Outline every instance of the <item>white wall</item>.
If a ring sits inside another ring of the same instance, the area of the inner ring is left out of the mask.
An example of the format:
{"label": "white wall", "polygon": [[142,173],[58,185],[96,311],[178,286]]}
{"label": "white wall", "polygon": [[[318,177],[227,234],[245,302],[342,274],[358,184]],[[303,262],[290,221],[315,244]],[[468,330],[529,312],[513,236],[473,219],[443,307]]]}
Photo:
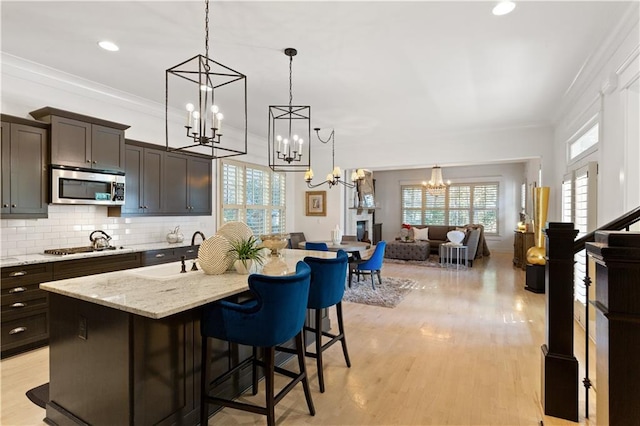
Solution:
{"label": "white wall", "polygon": [[[499,182],[499,234],[495,236],[486,236],[491,251],[513,252],[513,232],[519,219],[520,205],[521,184],[525,182],[525,163],[520,163],[499,164],[443,168],[443,178],[454,183],[493,182]],[[382,236],[385,241],[393,240],[398,235],[402,221],[401,212],[401,185],[410,184],[419,184],[430,178],[430,169],[420,169],[389,171],[379,171],[374,173],[376,185],[376,198],[381,203],[375,214],[377,223],[382,223]]]}
{"label": "white wall", "polygon": [[[634,3],[630,8],[626,18],[592,57],[565,98],[565,102],[557,120],[554,137],[555,178],[552,187],[559,188],[562,176],[576,166],[569,163],[567,155],[567,141],[585,121],[596,113],[600,113],[600,143],[597,151],[588,158],[598,162],[597,226],[601,226],[640,205],[640,153],[637,127],[639,106],[637,92],[627,90],[631,84],[637,83],[640,72],[640,34],[638,20],[638,4]],[[551,197],[555,199],[554,216],[560,216],[560,192],[552,190]]]}

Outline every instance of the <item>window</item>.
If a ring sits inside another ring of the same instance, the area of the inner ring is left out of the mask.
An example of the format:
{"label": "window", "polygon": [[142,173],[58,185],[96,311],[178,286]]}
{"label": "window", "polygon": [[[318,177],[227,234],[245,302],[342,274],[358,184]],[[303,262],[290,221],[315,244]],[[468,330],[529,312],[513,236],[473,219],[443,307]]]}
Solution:
{"label": "window", "polygon": [[284,173],[273,172],[269,168],[251,164],[227,160],[223,160],[221,169],[222,219],[224,223],[231,221],[241,221],[246,223],[255,235],[285,232],[285,207],[286,181]]}
{"label": "window", "polygon": [[599,123],[597,122],[590,127],[586,126],[587,130],[583,132],[579,131],[576,136],[569,141],[569,160],[572,161],[586,153],[593,147],[597,145],[599,141]]}
{"label": "window", "polygon": [[[597,163],[591,162],[585,166],[565,176],[562,185],[562,221],[567,222],[572,222],[578,231],[577,239],[596,228],[596,213]],[[587,291],[583,280],[586,274],[586,260],[585,249],[574,255],[574,298],[586,305]]]}
{"label": "window", "polygon": [[436,197],[429,194],[422,185],[407,185],[401,187],[402,195],[402,222],[414,225],[463,225],[471,223],[484,225],[486,234],[498,234],[498,205],[499,187],[498,183],[479,183],[477,184],[453,184],[448,187],[445,196]]}

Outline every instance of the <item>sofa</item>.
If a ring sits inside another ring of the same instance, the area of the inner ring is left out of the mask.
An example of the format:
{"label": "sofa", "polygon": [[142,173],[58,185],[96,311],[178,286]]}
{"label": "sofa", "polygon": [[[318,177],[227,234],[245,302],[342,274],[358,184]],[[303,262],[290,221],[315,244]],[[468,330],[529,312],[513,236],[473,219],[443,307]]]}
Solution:
{"label": "sofa", "polygon": [[448,242],[447,233],[453,230],[461,230],[465,232],[465,237],[462,244],[468,247],[467,254],[467,265],[472,266],[473,260],[490,254],[484,235],[484,229],[483,225],[475,224],[470,224],[462,226],[434,225],[414,225],[409,229],[401,233],[412,242],[405,242],[400,236],[395,240],[388,243],[385,257],[406,260],[426,260],[430,254],[440,255],[440,248],[441,244]]}

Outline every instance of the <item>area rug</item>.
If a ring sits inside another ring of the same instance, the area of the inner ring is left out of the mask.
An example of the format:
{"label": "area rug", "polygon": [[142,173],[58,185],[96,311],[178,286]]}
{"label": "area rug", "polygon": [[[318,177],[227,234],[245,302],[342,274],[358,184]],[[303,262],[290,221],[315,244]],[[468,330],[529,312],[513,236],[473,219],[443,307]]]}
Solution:
{"label": "area rug", "polygon": [[439,260],[439,256],[435,255],[430,255],[428,259],[424,260],[408,260],[385,258],[384,261],[385,262],[397,264],[402,264],[418,266],[427,267],[441,267]]}
{"label": "area rug", "polygon": [[26,392],[26,396],[35,404],[42,408],[46,408],[46,404],[49,400],[49,383],[44,383],[46,384],[41,385]]}
{"label": "area rug", "polygon": [[370,277],[367,279],[361,278],[361,281],[353,281],[351,288],[346,288],[343,300],[350,302],[384,307],[393,308],[399,304],[410,290],[416,286],[417,282],[413,280],[409,279],[382,276],[382,284],[379,283],[376,275],[375,280],[376,290],[372,288]]}

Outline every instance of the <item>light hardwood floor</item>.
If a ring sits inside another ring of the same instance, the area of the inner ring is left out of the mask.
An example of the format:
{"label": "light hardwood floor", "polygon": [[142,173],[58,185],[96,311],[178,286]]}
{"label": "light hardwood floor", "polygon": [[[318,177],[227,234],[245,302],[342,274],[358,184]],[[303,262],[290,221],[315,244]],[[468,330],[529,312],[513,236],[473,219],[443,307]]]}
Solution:
{"label": "light hardwood floor", "polygon": [[[511,253],[493,253],[491,257],[477,261],[472,269],[457,271],[385,263],[382,276],[413,278],[417,285],[395,309],[344,303],[345,326],[352,367],[346,368],[339,344],[325,352],[325,369],[326,393],[319,394],[314,360],[309,359],[307,363],[317,415],[308,415],[301,386],[293,391],[276,406],[277,425],[537,425],[569,425],[575,423],[544,415],[541,404],[540,347],[545,341],[545,296],[524,291],[524,272],[511,266]],[[24,395],[27,390],[48,381],[48,350],[44,348],[2,361],[2,414],[1,425],[43,425],[44,411],[30,402]],[[265,417],[225,408],[209,420],[209,425],[242,425],[265,424]],[[584,388],[580,385],[580,425],[595,425],[595,392],[590,392],[590,419],[584,419]],[[584,377],[584,333],[576,326],[575,351],[580,363],[580,380]],[[262,391],[256,396],[242,399],[262,402],[264,397]]]}

